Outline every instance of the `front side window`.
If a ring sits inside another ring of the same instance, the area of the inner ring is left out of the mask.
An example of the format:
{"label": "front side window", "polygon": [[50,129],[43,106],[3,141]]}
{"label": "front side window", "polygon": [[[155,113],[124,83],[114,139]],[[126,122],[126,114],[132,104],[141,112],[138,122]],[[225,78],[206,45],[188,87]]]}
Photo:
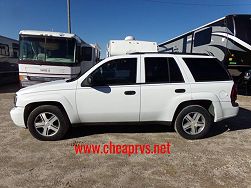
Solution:
{"label": "front side window", "polygon": [[177,83],[184,82],[184,80],[179,68],[177,64],[173,58],[159,57],[148,57],[146,58],[145,59],[145,82],[148,83]]}
{"label": "front side window", "polygon": [[218,81],[222,81],[231,80],[231,78],[228,72],[219,61],[215,58],[183,58],[183,59],[190,70],[196,82]]}
{"label": "front side window", "polygon": [[20,59],[23,60],[33,60],[38,61],[55,62],[70,63],[74,63],[75,40],[75,39],[56,38],[34,37],[30,37],[22,36],[24,37],[20,37]]}
{"label": "front side window", "polygon": [[[95,86],[116,85],[122,85],[135,84],[136,82],[137,59],[138,58],[125,58],[123,59],[118,59],[107,62],[101,66],[88,76],[86,80],[84,81],[84,85],[90,86]],[[91,84],[89,80],[91,79]]]}

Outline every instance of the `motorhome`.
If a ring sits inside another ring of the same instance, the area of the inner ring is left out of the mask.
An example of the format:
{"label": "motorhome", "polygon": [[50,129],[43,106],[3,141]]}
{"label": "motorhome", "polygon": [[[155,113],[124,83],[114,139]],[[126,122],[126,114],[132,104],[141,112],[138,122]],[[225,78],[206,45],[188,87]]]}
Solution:
{"label": "motorhome", "polygon": [[214,56],[224,64],[228,68],[230,72],[234,77],[236,81],[240,82],[244,78],[245,72],[251,69],[251,32],[250,34],[251,26],[251,15],[240,15],[229,15],[197,28],[193,30],[169,40],[159,44],[159,51],[162,52],[185,53],[199,53],[206,54]]}
{"label": "motorhome", "polygon": [[157,44],[156,42],[144,41],[134,40],[136,39],[132,36],[128,36],[124,39],[126,40],[110,40],[107,46],[107,57],[118,55],[122,55],[139,52],[157,52],[158,50]]}
{"label": "motorhome", "polygon": [[19,77],[22,87],[48,81],[63,79],[69,79],[77,76],[78,74],[82,74],[88,70],[98,62],[100,54],[100,49],[98,45],[94,45],[86,43],[75,34],[67,33],[44,31],[24,30],[19,33],[20,50],[19,63]]}
{"label": "motorhome", "polygon": [[17,63],[19,50],[19,46],[18,41],[4,36],[0,36],[0,85],[3,85],[13,83],[17,83],[18,81],[18,65]]}

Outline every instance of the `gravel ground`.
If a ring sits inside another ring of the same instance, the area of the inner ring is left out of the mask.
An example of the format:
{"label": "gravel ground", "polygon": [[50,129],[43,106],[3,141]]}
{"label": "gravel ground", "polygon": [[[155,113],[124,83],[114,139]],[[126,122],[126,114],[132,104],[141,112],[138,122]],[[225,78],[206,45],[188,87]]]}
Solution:
{"label": "gravel ground", "polygon": [[[42,142],[35,139],[31,136],[28,130],[16,127],[10,119],[9,112],[13,105],[13,97],[16,87],[6,87],[0,89],[0,143],[0,187],[118,187],[232,187],[251,187],[251,96],[238,96],[238,100],[241,108],[238,117],[234,118],[215,124],[208,138],[194,141],[190,141],[183,139],[174,132],[172,128],[160,125],[110,126],[106,125],[102,126],[89,126],[71,129],[65,140],[53,142]],[[171,154],[148,155],[136,154],[130,156],[124,155],[116,155],[112,154],[108,155],[87,154],[76,155],[72,143],[79,142],[90,144],[105,144],[110,141],[119,144],[159,144],[171,142]]]}

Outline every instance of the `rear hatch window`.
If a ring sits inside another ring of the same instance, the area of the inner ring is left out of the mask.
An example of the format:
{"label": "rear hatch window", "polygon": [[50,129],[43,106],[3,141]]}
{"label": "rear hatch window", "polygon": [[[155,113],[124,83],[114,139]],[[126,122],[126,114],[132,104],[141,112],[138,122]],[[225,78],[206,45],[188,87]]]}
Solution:
{"label": "rear hatch window", "polygon": [[228,71],[223,66],[220,61],[219,61],[215,58],[183,58],[183,59],[190,70],[196,82],[200,82],[217,81],[225,81],[232,80],[232,79]]}

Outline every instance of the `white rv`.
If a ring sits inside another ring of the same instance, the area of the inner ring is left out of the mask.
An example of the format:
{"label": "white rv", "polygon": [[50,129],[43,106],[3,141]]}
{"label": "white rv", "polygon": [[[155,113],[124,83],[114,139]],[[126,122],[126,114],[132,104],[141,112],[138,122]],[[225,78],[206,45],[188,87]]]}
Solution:
{"label": "white rv", "polygon": [[132,53],[149,52],[156,52],[158,51],[158,47],[156,42],[145,41],[141,41],[135,40],[135,38],[131,36],[127,36],[124,40],[110,40],[107,46],[107,57],[119,55],[123,55]]}
{"label": "white rv", "polygon": [[80,74],[82,74],[88,70],[93,66],[99,61],[100,49],[97,45],[92,45],[87,43],[80,39],[77,35],[68,33],[53,32],[47,31],[39,31],[25,30],[19,32],[20,40],[19,73],[19,77],[21,84],[23,87],[34,84],[43,82],[56,80],[61,79],[68,79],[73,78]]}

